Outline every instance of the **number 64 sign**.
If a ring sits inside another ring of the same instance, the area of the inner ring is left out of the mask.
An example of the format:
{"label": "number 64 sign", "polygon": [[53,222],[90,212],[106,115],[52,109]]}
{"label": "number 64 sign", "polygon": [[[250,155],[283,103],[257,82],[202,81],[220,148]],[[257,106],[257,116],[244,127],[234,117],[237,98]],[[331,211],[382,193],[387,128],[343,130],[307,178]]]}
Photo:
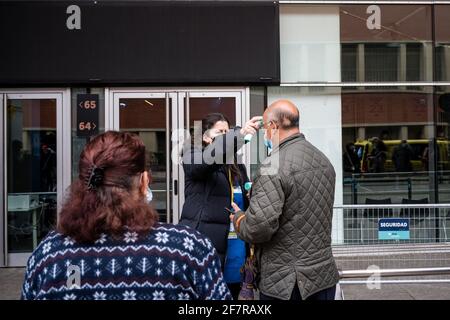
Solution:
{"label": "number 64 sign", "polygon": [[96,94],[78,94],[77,97],[77,136],[82,137],[88,137],[93,136],[98,134],[99,115],[98,106],[99,96]]}

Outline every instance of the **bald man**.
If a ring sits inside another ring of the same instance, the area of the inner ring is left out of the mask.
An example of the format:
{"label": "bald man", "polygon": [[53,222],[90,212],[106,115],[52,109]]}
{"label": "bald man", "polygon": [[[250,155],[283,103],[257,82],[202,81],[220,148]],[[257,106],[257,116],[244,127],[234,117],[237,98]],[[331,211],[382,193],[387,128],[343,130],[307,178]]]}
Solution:
{"label": "bald man", "polygon": [[[259,276],[258,285],[261,300],[334,300],[339,274],[331,250],[331,231],[335,184],[335,171],[327,157],[319,150],[307,141],[299,129],[299,110],[293,103],[287,100],[279,100],[269,106],[263,116],[265,133],[264,137],[266,146],[272,149],[270,155],[263,163],[253,185],[249,208],[244,213],[234,204],[235,215],[231,217],[238,235],[241,239],[255,245]],[[274,158],[278,158],[278,171],[263,170],[272,163]]]}

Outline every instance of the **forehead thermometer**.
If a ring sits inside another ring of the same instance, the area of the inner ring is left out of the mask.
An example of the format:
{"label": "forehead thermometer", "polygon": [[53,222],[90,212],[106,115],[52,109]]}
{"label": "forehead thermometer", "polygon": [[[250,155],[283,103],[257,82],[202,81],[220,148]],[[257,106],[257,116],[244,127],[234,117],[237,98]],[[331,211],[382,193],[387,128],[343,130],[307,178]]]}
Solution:
{"label": "forehead thermometer", "polygon": [[[244,138],[244,140],[246,143],[251,141],[251,140],[253,136],[253,135],[249,133],[250,134],[247,134]],[[263,124],[263,120],[259,120],[258,123],[258,129],[262,127],[264,123]]]}

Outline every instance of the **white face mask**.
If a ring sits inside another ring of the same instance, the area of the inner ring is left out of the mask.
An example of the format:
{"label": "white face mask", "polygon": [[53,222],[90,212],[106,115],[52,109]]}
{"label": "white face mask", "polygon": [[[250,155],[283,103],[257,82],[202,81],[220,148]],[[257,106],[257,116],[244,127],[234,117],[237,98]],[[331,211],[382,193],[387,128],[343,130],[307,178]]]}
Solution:
{"label": "white face mask", "polygon": [[153,195],[151,190],[150,187],[147,187],[147,190],[146,199],[148,203],[152,203],[151,202],[153,198]]}

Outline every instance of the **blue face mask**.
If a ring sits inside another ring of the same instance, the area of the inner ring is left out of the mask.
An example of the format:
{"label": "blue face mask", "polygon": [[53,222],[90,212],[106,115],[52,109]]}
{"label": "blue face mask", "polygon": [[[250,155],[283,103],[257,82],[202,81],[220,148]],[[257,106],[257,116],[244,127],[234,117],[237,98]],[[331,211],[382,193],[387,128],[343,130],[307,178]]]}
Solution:
{"label": "blue face mask", "polygon": [[264,135],[264,144],[267,148],[269,153],[272,151],[273,145],[271,140],[266,137],[267,133],[267,128],[266,131]]}
{"label": "blue face mask", "polygon": [[148,203],[152,203],[151,202],[153,198],[153,195],[151,190],[150,187],[147,187],[147,192],[146,199]]}
{"label": "blue face mask", "polygon": [[272,141],[264,137],[264,144],[269,150],[269,152],[272,148]]}

